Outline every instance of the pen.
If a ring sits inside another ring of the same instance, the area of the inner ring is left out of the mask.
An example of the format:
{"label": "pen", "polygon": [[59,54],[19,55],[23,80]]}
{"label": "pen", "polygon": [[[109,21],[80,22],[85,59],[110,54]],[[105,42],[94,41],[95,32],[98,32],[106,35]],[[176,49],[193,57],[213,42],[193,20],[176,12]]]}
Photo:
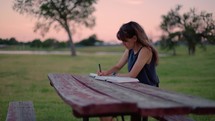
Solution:
{"label": "pen", "polygon": [[101,73],[101,65],[99,63],[98,67],[99,65],[99,70]]}

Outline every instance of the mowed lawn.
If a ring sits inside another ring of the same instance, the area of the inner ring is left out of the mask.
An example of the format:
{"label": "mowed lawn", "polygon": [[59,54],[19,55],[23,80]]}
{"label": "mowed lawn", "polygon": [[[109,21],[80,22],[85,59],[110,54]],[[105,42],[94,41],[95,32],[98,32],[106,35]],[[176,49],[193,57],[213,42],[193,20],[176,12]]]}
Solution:
{"label": "mowed lawn", "polygon": [[[102,69],[106,69],[117,62],[121,55],[119,54],[94,54],[98,51],[118,52],[123,50],[122,48],[114,47],[103,47],[98,48],[94,47],[95,48],[81,48],[77,50],[83,54],[73,57],[66,55],[6,55],[4,54],[0,55],[0,121],[5,121],[7,112],[8,105],[10,101],[26,101],[30,100],[33,101],[36,114],[37,121],[81,121],[81,119],[73,117],[71,108],[62,101],[55,91],[50,85],[47,76],[48,73],[60,73],[87,74],[91,72],[96,72],[98,67],[98,63],[102,64]],[[188,94],[215,100],[215,46],[208,46],[206,52],[198,48],[195,56],[188,56],[186,47],[181,47],[177,48],[177,56],[173,56],[169,55],[160,57],[159,65],[157,66],[157,70],[160,80],[160,88],[176,91],[182,93]],[[198,121],[215,121],[215,115],[209,115],[203,116],[191,115],[189,116]],[[121,71],[126,72],[126,67]],[[96,117],[91,120],[98,120]],[[164,53],[164,51],[159,51],[159,53]]]}

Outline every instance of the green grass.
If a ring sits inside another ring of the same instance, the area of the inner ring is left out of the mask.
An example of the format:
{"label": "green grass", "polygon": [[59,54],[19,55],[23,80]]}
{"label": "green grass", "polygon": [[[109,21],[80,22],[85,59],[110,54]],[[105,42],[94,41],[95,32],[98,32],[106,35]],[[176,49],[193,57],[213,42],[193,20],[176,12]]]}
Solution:
{"label": "green grass", "polygon": [[[71,115],[71,108],[62,101],[53,88],[49,85],[49,81],[47,77],[47,73],[63,73],[86,74],[97,71],[97,64],[101,63],[103,69],[106,69],[117,62],[121,55],[100,55],[92,54],[98,51],[119,52],[123,50],[121,47],[115,46],[117,47],[99,47],[77,48],[79,52],[89,53],[86,55],[80,55],[76,57],[71,57],[67,55],[0,55],[0,121],[4,121],[6,117],[8,105],[10,101],[23,100],[31,100],[33,101],[36,113],[37,121],[78,121],[82,119],[76,118]],[[160,88],[171,90],[187,94],[194,95],[210,99],[215,100],[215,50],[214,46],[208,46],[207,51],[197,50],[196,56],[188,56],[185,48],[181,47],[177,48],[177,56],[171,56],[161,57],[157,70],[160,80]],[[213,115],[199,116],[195,115],[189,115],[197,121],[215,121],[215,116]],[[93,118],[92,120],[97,120],[97,118]],[[121,71],[125,72],[126,68]],[[158,51],[163,53],[165,51]]]}

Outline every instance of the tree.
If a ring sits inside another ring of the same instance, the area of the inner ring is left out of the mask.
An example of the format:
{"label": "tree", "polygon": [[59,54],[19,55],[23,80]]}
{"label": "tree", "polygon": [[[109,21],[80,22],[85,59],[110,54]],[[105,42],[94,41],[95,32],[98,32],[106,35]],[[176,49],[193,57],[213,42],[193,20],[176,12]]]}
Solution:
{"label": "tree", "polygon": [[35,31],[39,30],[42,36],[43,36],[48,32],[51,27],[53,27],[58,30],[61,27],[67,32],[70,43],[71,49],[71,54],[72,56],[76,56],[76,52],[74,44],[72,38],[72,30],[74,31],[75,30],[75,26],[84,25],[87,27],[93,27],[95,24],[95,18],[92,14],[95,10],[94,6],[93,5],[98,0],[14,0],[14,2],[13,9],[21,14],[25,14],[34,16],[34,17],[38,18],[38,22],[37,22],[35,27]]}
{"label": "tree", "polygon": [[50,48],[50,47],[54,48],[58,45],[57,44],[58,41],[54,39],[48,38],[50,39],[46,39],[42,44],[43,47],[46,48]]}
{"label": "tree", "polygon": [[[163,21],[161,23],[160,27],[165,33],[165,40],[162,41],[164,42],[168,39],[168,43],[166,43],[168,45],[167,47],[171,46],[175,46],[179,41],[183,41],[187,44],[188,50],[189,55],[194,55],[195,51],[196,45],[199,45],[204,46],[203,42],[206,41],[213,43],[215,42],[215,20],[213,20],[213,18],[212,13],[203,12],[203,11],[199,13],[196,12],[196,9],[191,9],[187,12],[181,15],[179,12],[182,6],[178,5],[174,10],[171,9],[167,14],[162,16]],[[170,43],[169,41],[175,41],[174,44],[168,44],[169,42]],[[177,38],[175,39],[172,38]]]}
{"label": "tree", "polygon": [[8,45],[14,45],[18,44],[18,41],[13,37],[8,40]]}
{"label": "tree", "polygon": [[96,44],[100,44],[100,45],[104,42],[99,40],[98,40],[96,35],[94,34],[92,35],[88,38],[83,40],[78,43],[77,44],[77,45],[84,46],[95,46]]}
{"label": "tree", "polygon": [[36,39],[34,40],[30,43],[30,47],[34,47],[38,48],[42,47],[42,43],[40,39]]}
{"label": "tree", "polygon": [[68,47],[67,44],[67,42],[59,42],[58,41],[57,48],[64,48]]}
{"label": "tree", "polygon": [[170,32],[169,36],[167,36],[163,35],[161,38],[160,44],[162,49],[163,49],[173,50],[173,54],[175,57],[176,53],[176,47],[178,44],[178,39],[176,35],[177,34],[179,33],[175,33],[171,34]]}

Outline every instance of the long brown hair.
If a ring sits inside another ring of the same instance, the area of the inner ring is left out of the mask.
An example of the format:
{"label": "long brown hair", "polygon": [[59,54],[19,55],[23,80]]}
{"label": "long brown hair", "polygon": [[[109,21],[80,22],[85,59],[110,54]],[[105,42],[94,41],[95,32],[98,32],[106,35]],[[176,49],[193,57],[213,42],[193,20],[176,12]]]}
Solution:
{"label": "long brown hair", "polygon": [[153,56],[155,60],[155,63],[158,64],[158,54],[157,50],[153,47],[152,43],[148,38],[144,30],[137,22],[131,21],[122,25],[117,33],[117,35],[116,35],[118,39],[122,41],[126,41],[126,38],[133,38],[131,37],[136,36],[137,38],[137,42],[143,46],[144,47],[151,48],[152,50]]}

